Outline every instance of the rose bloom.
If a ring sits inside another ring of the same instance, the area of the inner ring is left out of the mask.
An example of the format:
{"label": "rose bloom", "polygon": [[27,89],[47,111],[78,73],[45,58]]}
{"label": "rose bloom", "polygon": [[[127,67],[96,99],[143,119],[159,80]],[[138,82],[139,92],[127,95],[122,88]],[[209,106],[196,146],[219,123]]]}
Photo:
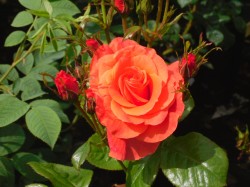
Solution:
{"label": "rose bloom", "polygon": [[119,160],[137,160],[155,152],[160,143],[174,132],[177,126],[178,120],[182,114],[184,109],[184,104],[182,98],[182,93],[178,90],[179,84],[183,79],[179,72],[179,61],[168,66],[161,57],[157,55],[154,49],[144,47],[134,41],[121,38],[116,38],[108,45],[101,45],[94,54],[91,64],[90,71],[90,86],[89,91],[94,98],[96,103],[95,111],[100,123],[106,127],[108,142],[110,150],[110,156]]}
{"label": "rose bloom", "polygon": [[59,72],[58,72],[56,76],[54,81],[58,91],[58,93],[63,100],[68,100],[69,98],[73,98],[75,95],[79,93],[79,87],[76,78],[62,70]]}

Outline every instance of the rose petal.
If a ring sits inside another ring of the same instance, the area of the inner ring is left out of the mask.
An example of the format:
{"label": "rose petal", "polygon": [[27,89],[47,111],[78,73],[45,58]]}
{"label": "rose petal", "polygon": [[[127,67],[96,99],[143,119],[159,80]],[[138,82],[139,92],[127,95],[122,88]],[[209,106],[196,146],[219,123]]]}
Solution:
{"label": "rose petal", "polygon": [[110,95],[112,96],[112,99],[118,103],[119,103],[119,105],[126,107],[133,107],[137,106],[127,101],[114,87],[110,87],[108,90]]}
{"label": "rose petal", "polygon": [[162,82],[160,78],[156,75],[154,74],[150,74],[152,75],[149,75],[152,81],[152,88],[151,90],[152,92],[150,100],[144,105],[133,107],[135,108],[122,108],[126,114],[127,113],[129,115],[137,116],[146,114],[147,113],[153,108],[155,104],[158,100],[159,96],[161,93],[162,86]]}
{"label": "rose petal", "polygon": [[114,51],[120,51],[118,50],[123,49],[129,46],[141,46],[138,43],[132,40],[127,40],[121,37],[116,37],[118,38],[115,38],[110,42],[109,47]]}
{"label": "rose petal", "polygon": [[143,133],[147,128],[148,127],[142,124],[138,125],[123,122],[115,117],[114,115],[112,119],[112,115],[110,112],[106,114],[109,116],[105,116],[105,113],[101,121],[106,126],[110,133],[118,138],[122,138],[126,139],[133,138]]}
{"label": "rose petal", "polygon": [[169,112],[167,117],[162,124],[155,126],[149,126],[147,130],[144,133],[137,137],[137,139],[150,143],[154,143],[159,142],[165,139],[169,136],[176,130],[178,122],[178,120],[181,116],[184,110],[184,104],[182,100],[182,93],[177,93],[176,97],[176,101],[173,104],[169,109]]}
{"label": "rose petal", "polygon": [[126,139],[121,139],[117,138],[114,136],[108,131],[107,133],[108,137],[108,141],[110,149],[110,151],[109,156],[115,158],[119,160],[137,160],[151,154],[155,152],[159,145],[159,143],[147,143],[139,141],[135,139],[130,139],[124,140]]}
{"label": "rose petal", "polygon": [[121,109],[121,105],[119,105],[114,99],[111,103],[111,109],[115,116],[122,121],[127,123],[131,123],[135,124],[135,125],[144,123],[145,120],[143,118],[131,116],[132,115],[128,115]]}

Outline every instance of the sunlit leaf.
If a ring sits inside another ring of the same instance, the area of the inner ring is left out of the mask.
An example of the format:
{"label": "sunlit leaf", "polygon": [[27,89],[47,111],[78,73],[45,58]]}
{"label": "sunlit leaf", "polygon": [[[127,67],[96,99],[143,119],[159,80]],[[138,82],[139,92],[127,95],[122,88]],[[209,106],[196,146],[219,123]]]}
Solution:
{"label": "sunlit leaf", "polygon": [[[102,142],[101,137],[97,134],[93,134],[88,141],[90,146],[90,150],[87,159],[88,162],[97,167],[100,168],[108,170],[122,170],[122,168],[118,161],[110,157],[109,156],[109,148]],[[125,165],[127,165],[127,162],[124,162]]]}
{"label": "sunlit leaf", "polygon": [[194,4],[199,0],[177,0],[177,1],[181,8],[183,8],[188,5],[193,4]]}
{"label": "sunlit leaf", "polygon": [[0,97],[0,127],[2,127],[10,124],[14,122],[24,115],[28,110],[30,106],[26,103],[12,96],[5,94],[1,94]]}
{"label": "sunlit leaf", "polygon": [[85,161],[90,151],[90,146],[89,142],[86,142],[78,148],[72,156],[71,161],[73,166],[77,169],[79,169],[81,166]]}
{"label": "sunlit leaf", "polygon": [[189,94],[188,98],[184,101],[185,107],[184,111],[180,120],[181,121],[185,119],[191,112],[194,108],[195,107],[195,103],[193,98],[191,94]]}
{"label": "sunlit leaf", "polygon": [[141,27],[139,26],[133,26],[129,28],[125,31],[124,36],[124,38],[128,39],[133,37],[135,34],[141,30]]}
{"label": "sunlit leaf", "polygon": [[21,27],[29,25],[33,22],[33,17],[29,12],[25,11],[22,11],[18,13],[11,24],[11,26],[16,27]]}
{"label": "sunlit leaf", "polygon": [[33,107],[26,115],[25,119],[26,119],[27,126],[29,130],[32,134],[46,143],[53,149],[54,146],[58,138],[59,134],[61,130],[61,122],[58,116],[53,110],[48,107],[42,106],[36,106],[38,107]]}
{"label": "sunlit leaf", "polygon": [[33,184],[26,185],[25,187],[49,187],[46,185],[37,183],[33,183]]}
{"label": "sunlit leaf", "polygon": [[42,7],[42,0],[32,0],[32,4],[30,0],[19,0],[19,3],[26,8],[33,10],[40,10]]}
{"label": "sunlit leaf", "polygon": [[160,152],[158,151],[151,155],[146,157],[138,161],[132,162],[130,163],[128,168],[127,175],[126,186],[128,187],[141,186],[146,187],[150,187],[154,181],[157,175],[159,169],[160,163]]}
{"label": "sunlit leaf", "polygon": [[[31,72],[30,72],[29,76],[37,80],[38,80],[42,81],[43,79],[43,73],[48,74],[54,77],[58,71],[54,66],[43,63],[44,64],[40,64],[32,68]],[[48,79],[49,82],[53,81],[52,79]]]}
{"label": "sunlit leaf", "polygon": [[64,14],[72,16],[76,14],[80,13],[80,11],[76,5],[70,1],[68,0],[61,0],[59,1],[52,1],[51,4],[53,8],[53,17],[55,17],[59,15]]}
{"label": "sunlit leaf", "polygon": [[11,33],[10,33],[6,39],[4,45],[5,47],[9,47],[14,46],[19,44],[24,40],[26,33],[22,31],[15,31]]}
{"label": "sunlit leaf", "polygon": [[34,62],[34,58],[32,53],[31,53],[25,57],[19,64],[18,62],[17,68],[18,70],[22,72],[22,73],[27,75],[31,70],[33,66]]}
{"label": "sunlit leaf", "polygon": [[25,101],[39,97],[45,94],[45,93],[41,88],[41,86],[38,81],[33,78],[33,77],[28,75],[28,76],[23,77],[19,86],[20,86],[20,90],[22,91],[21,98],[24,102]]}
{"label": "sunlit leaf", "polygon": [[52,183],[54,187],[61,187],[65,186],[70,187],[85,187],[89,186],[93,173],[91,170],[81,169],[78,170],[72,167],[51,163],[44,163],[30,162],[29,164],[37,173],[46,178]]}
{"label": "sunlit leaf", "polygon": [[60,105],[57,101],[49,99],[39,99],[41,100],[36,100],[30,103],[31,106],[33,107],[42,106],[46,106],[50,108],[56,112],[61,121],[65,123],[69,123],[69,119],[67,115],[64,113]]}
{"label": "sunlit leaf", "polygon": [[[15,68],[13,69],[12,69],[6,78],[11,81],[14,81],[18,79],[19,77],[19,75]],[[0,64],[0,75],[3,74],[10,69],[11,66],[8,64]]]}
{"label": "sunlit leaf", "polygon": [[221,187],[226,185],[226,181],[228,165],[228,160],[226,154],[223,149],[207,138],[202,135],[198,133],[190,133],[186,135],[181,137],[177,137],[171,141],[167,141],[162,145],[161,150],[161,167],[164,174],[171,182],[173,185],[178,186],[221,186]]}
{"label": "sunlit leaf", "polygon": [[52,16],[53,10],[51,3],[47,0],[42,0],[44,6],[46,11],[48,12],[50,16]]}

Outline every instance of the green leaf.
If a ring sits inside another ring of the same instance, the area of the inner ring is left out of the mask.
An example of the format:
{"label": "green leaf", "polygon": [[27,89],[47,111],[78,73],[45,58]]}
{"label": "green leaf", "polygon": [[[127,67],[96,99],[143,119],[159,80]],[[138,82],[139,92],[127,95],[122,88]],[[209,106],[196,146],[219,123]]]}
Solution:
{"label": "green leaf", "polygon": [[37,106],[39,107],[34,107],[27,113],[25,118],[26,120],[27,126],[29,130],[32,134],[40,139],[46,143],[53,149],[54,146],[58,138],[59,134],[61,130],[61,122],[59,118],[55,112],[51,109],[49,107],[41,106]]}
{"label": "green leaf", "polygon": [[11,24],[11,26],[16,27],[21,27],[29,25],[33,22],[33,18],[32,14],[28,13],[30,12],[24,11],[22,11],[18,13]]}
{"label": "green leaf", "polygon": [[36,100],[30,103],[31,106],[33,107],[42,106],[46,106],[50,108],[56,112],[61,121],[65,123],[69,123],[70,122],[68,117],[63,111],[60,105],[57,101],[49,99],[43,99],[39,100]]}
{"label": "green leaf", "polygon": [[[102,143],[101,137],[97,134],[95,134],[91,136],[88,141],[90,145],[90,151],[87,158],[87,161],[93,165],[99,168],[109,170],[122,170],[122,168],[118,161],[110,157],[109,156],[109,150],[108,146],[104,145],[104,143]],[[124,162],[125,165],[129,164],[127,163],[129,162]]]}
{"label": "green leaf", "polygon": [[123,31],[122,25],[113,25],[110,27],[110,31],[116,34],[123,35],[124,34]]}
{"label": "green leaf", "polygon": [[[234,25],[238,32],[242,33],[246,32],[246,23],[244,19],[242,18],[244,17],[238,16],[237,16],[233,18],[233,21]],[[245,36],[247,36],[246,34]]]}
{"label": "green leaf", "polygon": [[149,30],[149,31],[153,32],[155,28],[156,24],[156,21],[154,20],[149,20],[147,23],[147,27]]}
{"label": "green leaf", "polygon": [[196,0],[177,0],[177,1],[181,8],[183,8],[188,5],[193,4],[194,4],[198,1]]}
{"label": "green leaf", "polygon": [[45,94],[46,93],[42,90],[40,85],[38,81],[33,78],[33,77],[29,75],[21,79],[21,82],[20,89],[23,91],[21,95],[21,99],[24,101],[30,100],[41,96]]}
{"label": "green leaf", "polygon": [[14,169],[10,160],[4,157],[0,157],[0,181],[1,187],[14,187],[15,185],[15,180]]}
{"label": "green leaf", "polygon": [[19,3],[23,6],[28,9],[35,10],[41,10],[42,6],[42,0],[32,0],[32,4],[30,0],[19,0]]}
{"label": "green leaf", "polygon": [[43,184],[34,183],[34,184],[25,185],[25,187],[49,187],[47,185]]}
{"label": "green leaf", "polygon": [[64,14],[72,16],[76,14],[80,13],[80,11],[76,5],[70,1],[68,0],[61,0],[59,1],[52,1],[51,4],[53,8],[53,17],[55,17],[59,15]]}
{"label": "green leaf", "polygon": [[191,94],[189,94],[188,98],[184,101],[185,107],[185,109],[180,120],[181,121],[185,119],[191,112],[195,106],[194,100]]}
{"label": "green leaf", "polygon": [[[13,68],[7,77],[8,80],[13,81],[17,80],[19,77],[18,73],[14,67],[14,70]],[[0,64],[0,74],[4,74],[7,70],[8,72],[8,68],[9,70],[11,66],[8,64]]]}
{"label": "green leaf", "polygon": [[22,31],[15,31],[11,33],[10,33],[7,37],[4,44],[5,47],[9,47],[14,46],[19,44],[24,40],[26,33]]}
{"label": "green leaf", "polygon": [[224,36],[222,32],[218,30],[214,29],[210,29],[212,30],[208,30],[206,33],[206,37],[207,35],[208,40],[212,42],[217,46],[224,40]]}
{"label": "green leaf", "polygon": [[[66,48],[67,44],[66,40],[60,40],[56,41],[57,48],[55,49],[54,44],[53,46],[53,42],[49,42],[49,43],[45,45],[44,52],[47,53],[55,52],[59,51],[67,49]],[[54,38],[59,37],[64,37],[65,35],[58,36],[58,35]],[[56,33],[55,31],[54,33]],[[57,51],[56,50],[57,49]]]}
{"label": "green leaf", "polygon": [[124,38],[129,39],[127,38],[132,38],[135,34],[141,30],[141,27],[139,26],[131,26],[133,27],[128,28],[124,34]]}
{"label": "green leaf", "polygon": [[43,34],[42,39],[41,37],[40,51],[42,53],[44,53],[45,46],[47,42],[47,35],[48,29],[48,25],[47,25]]}
{"label": "green leaf", "polygon": [[45,18],[49,18],[50,17],[48,13],[48,12],[45,11],[45,9],[43,10],[26,10],[29,12],[33,15],[36,16]]}
{"label": "green leaf", "polygon": [[[29,76],[37,80],[38,80],[42,81],[43,79],[43,75],[41,75],[45,73],[50,75],[53,76],[55,76],[56,75],[58,71],[54,66],[46,64],[40,64],[34,67],[33,68],[30,73]],[[53,80],[49,79],[45,79],[49,82],[53,82]]]}
{"label": "green leaf", "polygon": [[[174,25],[182,18],[183,14],[182,12],[181,14],[177,15],[171,22],[163,25],[164,26],[159,29],[159,34],[163,36],[164,35],[169,32],[170,28]],[[176,27],[173,27],[173,29],[176,29]],[[174,31],[175,33],[177,32],[175,31]]]}
{"label": "green leaf", "polygon": [[49,33],[52,45],[53,45],[55,51],[58,51],[58,47],[57,42],[55,38],[53,29],[50,28],[49,31]]}
{"label": "green leaf", "polygon": [[[17,69],[23,73],[23,74],[27,75],[31,70],[33,66],[34,62],[34,57],[32,53],[31,53],[25,57],[19,64],[18,62]],[[25,50],[24,53],[26,52]]]}
{"label": "green leaf", "polygon": [[139,186],[146,187],[150,187],[154,181],[157,175],[159,169],[160,163],[160,152],[158,151],[154,153],[154,154],[137,161],[133,162],[130,163],[128,168],[127,175],[126,186],[128,187]]}
{"label": "green leaf", "polygon": [[0,128],[0,156],[2,156],[7,155],[16,151],[20,149],[23,144],[25,140],[25,136],[24,132],[20,126],[15,124],[11,124],[13,125],[10,125],[3,127]]}
{"label": "green leaf", "polygon": [[60,187],[64,186],[71,187],[85,187],[89,186],[93,173],[91,170],[81,169],[78,170],[72,167],[57,164],[49,163],[44,163],[30,162],[29,165],[39,174],[48,179],[52,183],[54,187]]}
{"label": "green leaf", "polygon": [[170,142],[165,142],[162,144],[161,155],[161,167],[164,174],[171,182],[174,186],[218,186],[218,187],[226,185],[226,181],[228,166],[228,160],[226,154],[223,149],[222,149],[209,139],[198,133],[193,132],[181,137],[177,137]]}
{"label": "green leaf", "polygon": [[30,153],[20,152],[21,153],[17,153],[12,159],[14,166],[19,173],[20,173],[26,178],[30,179],[32,181],[44,181],[44,177],[43,179],[41,176],[34,172],[34,171],[28,164],[28,163],[33,161],[36,162],[43,162],[43,160],[41,158],[34,154]]}
{"label": "green leaf", "polygon": [[86,142],[78,148],[72,156],[71,161],[72,165],[77,169],[79,169],[81,166],[85,161],[90,151],[90,146],[89,142]]}
{"label": "green leaf", "polygon": [[[35,21],[34,26],[35,30],[32,30],[29,35],[29,39],[33,39],[37,37],[40,34],[44,35],[42,36],[43,38],[45,34],[46,37],[46,35],[48,24],[49,19],[42,18],[38,18],[36,22]],[[31,41],[32,43],[32,40]]]}
{"label": "green leaf", "polygon": [[47,64],[47,65],[52,63],[59,59],[62,59],[65,55],[65,51],[61,51],[49,53],[46,53],[42,54],[37,50],[34,54],[35,61],[36,65],[43,63],[43,64]]}
{"label": "green leaf", "polygon": [[48,12],[50,16],[52,16],[53,10],[51,3],[47,0],[42,0],[44,6],[46,11]]}
{"label": "green leaf", "polygon": [[33,184],[25,185],[25,187],[49,187],[47,185],[36,183]]}
{"label": "green leaf", "polygon": [[0,127],[3,127],[10,124],[14,122],[24,115],[28,110],[30,106],[26,103],[12,96],[5,94],[1,94],[0,97]]}

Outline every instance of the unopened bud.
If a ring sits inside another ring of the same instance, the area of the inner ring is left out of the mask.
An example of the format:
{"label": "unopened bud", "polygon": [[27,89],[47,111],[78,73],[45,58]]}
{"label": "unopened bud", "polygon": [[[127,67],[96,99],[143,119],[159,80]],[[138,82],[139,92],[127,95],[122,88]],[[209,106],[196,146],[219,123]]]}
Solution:
{"label": "unopened bud", "polygon": [[151,1],[152,0],[141,0],[137,6],[136,8],[136,12],[139,14],[141,13],[147,15],[152,11],[153,7]]}
{"label": "unopened bud", "polygon": [[93,52],[97,50],[100,45],[97,40],[93,39],[87,39],[86,42],[86,46]]}

